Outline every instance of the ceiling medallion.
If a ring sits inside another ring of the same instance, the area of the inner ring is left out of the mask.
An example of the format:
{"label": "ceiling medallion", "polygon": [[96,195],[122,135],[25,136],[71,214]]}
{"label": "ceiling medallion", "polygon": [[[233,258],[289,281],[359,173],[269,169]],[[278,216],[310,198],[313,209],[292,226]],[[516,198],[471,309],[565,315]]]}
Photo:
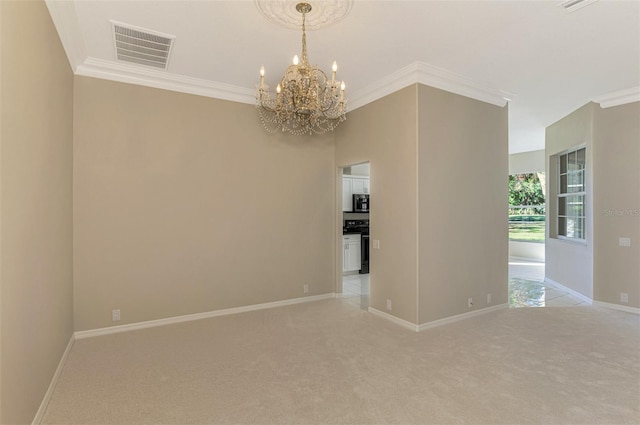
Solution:
{"label": "ceiling medallion", "polygon": [[292,65],[289,65],[276,89],[275,98],[269,91],[269,86],[265,84],[265,69],[263,65],[260,70],[260,82],[256,94],[256,103],[262,123],[267,131],[274,133],[279,130],[297,135],[310,134],[321,134],[334,129],[338,124],[346,119],[345,82],[336,80],[337,66],[335,61],[332,67],[331,80],[318,66],[310,64],[308,60],[306,38],[306,15],[314,9],[309,3],[301,2],[296,5],[296,10],[301,17],[302,27],[302,47],[301,58],[294,56]]}
{"label": "ceiling medallion", "polygon": [[[341,20],[348,15],[353,4],[353,0],[315,0],[311,2],[312,9],[306,14],[306,30],[315,30],[326,27]],[[270,21],[286,28],[300,30],[300,12],[296,9],[301,0],[255,0],[256,8]]]}

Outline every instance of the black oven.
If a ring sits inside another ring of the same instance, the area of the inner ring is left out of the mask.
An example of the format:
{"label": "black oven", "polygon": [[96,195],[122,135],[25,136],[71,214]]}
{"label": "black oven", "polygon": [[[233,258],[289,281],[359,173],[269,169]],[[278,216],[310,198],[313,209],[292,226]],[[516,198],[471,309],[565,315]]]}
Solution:
{"label": "black oven", "polygon": [[369,234],[364,234],[363,232],[361,239],[361,268],[359,272],[361,274],[369,274],[369,246],[370,248],[369,239]]}

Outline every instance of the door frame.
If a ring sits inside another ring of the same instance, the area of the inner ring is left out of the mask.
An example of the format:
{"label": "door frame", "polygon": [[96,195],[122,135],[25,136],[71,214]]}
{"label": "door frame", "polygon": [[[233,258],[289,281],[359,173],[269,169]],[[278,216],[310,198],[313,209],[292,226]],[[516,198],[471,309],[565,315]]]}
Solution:
{"label": "door frame", "polygon": [[[343,165],[336,167],[335,190],[336,195],[335,204],[336,208],[335,213],[335,263],[334,278],[335,276],[334,291],[337,297],[342,297],[343,291],[343,210],[342,196],[343,194],[342,178],[344,173],[344,169],[348,167],[365,164],[372,164],[369,160]],[[371,291],[371,278],[370,276],[369,291]]]}

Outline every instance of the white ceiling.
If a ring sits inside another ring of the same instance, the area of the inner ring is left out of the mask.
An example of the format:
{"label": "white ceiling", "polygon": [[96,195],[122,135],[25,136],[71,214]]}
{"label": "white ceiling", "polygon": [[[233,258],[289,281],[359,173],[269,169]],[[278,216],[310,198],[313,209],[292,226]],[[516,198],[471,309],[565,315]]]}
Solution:
{"label": "white ceiling", "polygon": [[[616,99],[640,100],[640,1],[599,0],[570,14],[560,5],[561,0],[505,1],[383,1],[355,0],[348,16],[331,26],[307,33],[309,60],[329,72],[333,59],[339,63],[338,78],[345,80],[351,110],[411,80],[430,83],[434,73],[460,87],[466,85],[509,99],[510,153],[544,149],[544,128],[591,100]],[[274,87],[294,54],[300,53],[301,32],[281,27],[269,22],[257,9],[253,0],[218,1],[156,0],[134,1],[46,0],[75,73],[149,85],[250,103],[259,78],[258,71],[263,64],[267,71],[266,82]],[[142,66],[115,62],[111,20],[176,36],[167,72]]]}

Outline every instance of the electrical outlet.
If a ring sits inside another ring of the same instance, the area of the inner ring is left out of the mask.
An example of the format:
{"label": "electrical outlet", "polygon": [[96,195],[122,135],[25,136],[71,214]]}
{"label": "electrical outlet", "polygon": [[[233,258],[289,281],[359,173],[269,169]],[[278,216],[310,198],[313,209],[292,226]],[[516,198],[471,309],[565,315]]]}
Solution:
{"label": "electrical outlet", "polygon": [[113,310],[112,311],[112,321],[120,321],[121,319],[121,313],[120,309],[115,309]]}
{"label": "electrical outlet", "polygon": [[386,302],[386,309],[389,311],[393,310],[392,309],[392,301],[389,299],[387,299]]}
{"label": "electrical outlet", "polygon": [[620,301],[623,303],[628,303],[628,293],[620,293]]}
{"label": "electrical outlet", "polygon": [[376,239],[373,239],[372,242],[372,248],[375,249],[380,249],[380,241]]}
{"label": "electrical outlet", "polygon": [[468,298],[468,308],[472,308],[473,306],[473,298]]}
{"label": "electrical outlet", "polygon": [[631,239],[626,237],[620,237],[619,240],[619,246],[624,247],[630,247],[631,245]]}
{"label": "electrical outlet", "polygon": [[303,291],[304,293],[308,293],[309,291],[309,285],[307,284],[306,283],[303,287]]}
{"label": "electrical outlet", "polygon": [[491,293],[487,293],[487,304],[491,304],[492,302],[492,297]]}

